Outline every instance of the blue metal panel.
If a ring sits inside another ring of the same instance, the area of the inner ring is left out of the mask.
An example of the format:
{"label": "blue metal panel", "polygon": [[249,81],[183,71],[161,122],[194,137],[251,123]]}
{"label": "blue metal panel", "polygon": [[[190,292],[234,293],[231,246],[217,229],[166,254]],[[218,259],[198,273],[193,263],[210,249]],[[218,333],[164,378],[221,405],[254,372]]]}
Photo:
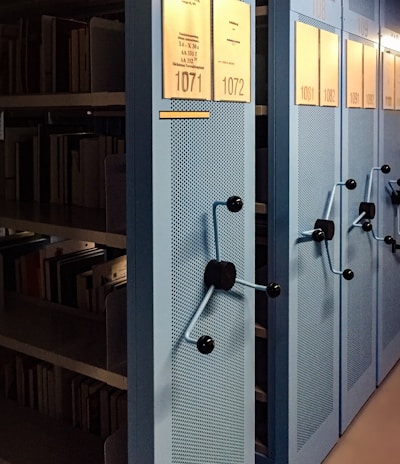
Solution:
{"label": "blue metal panel", "polygon": [[[286,72],[291,78],[281,93],[276,87],[269,97],[269,106],[273,112],[271,124],[272,146],[269,170],[274,190],[269,196],[275,200],[270,207],[269,220],[276,222],[270,225],[270,233],[275,235],[275,244],[281,236],[284,243],[278,244],[279,250],[271,262],[277,277],[285,282],[287,290],[286,298],[276,302],[276,308],[269,325],[269,333],[274,341],[272,360],[274,368],[278,368],[286,378],[274,378],[270,403],[276,417],[271,418],[272,454],[270,459],[277,463],[302,463],[321,462],[338,438],[339,408],[339,277],[330,272],[327,254],[323,244],[318,244],[307,238],[301,238],[301,231],[313,228],[315,220],[323,216],[329,194],[333,186],[340,178],[340,108],[301,107],[294,105],[294,35],[295,21],[301,21],[340,34],[338,30],[307,17],[291,13],[287,31],[289,42],[284,44],[290,49]],[[284,66],[277,61],[284,59],[276,50],[274,65],[279,66],[272,81],[282,83]],[[272,26],[277,27],[277,18],[284,18],[283,6],[275,2],[270,12],[275,15]],[[339,264],[339,243],[337,236],[330,245],[335,263]],[[332,220],[339,221],[340,202],[338,198],[334,205]],[[279,21],[279,27],[287,26],[285,21]],[[286,90],[289,99],[282,94]],[[278,211],[278,204],[283,208]]]}
{"label": "blue metal panel", "polygon": [[337,28],[341,28],[342,8],[341,0],[311,0],[307,1],[301,0],[291,0],[291,9],[292,11],[309,17],[335,27]]}
{"label": "blue metal panel", "polygon": [[[399,251],[392,253],[391,246],[379,246],[378,287],[378,383],[380,383],[400,357],[400,323],[398,279],[400,267],[400,258]],[[400,111],[381,110],[380,137],[380,163],[386,162],[393,168],[389,176],[396,181],[400,176],[400,135],[399,131],[400,123]],[[400,237],[398,230],[398,213],[397,206],[392,205],[390,197],[390,191],[386,182],[380,188],[380,203],[382,207],[379,214],[381,235],[392,235],[399,243]]]}
{"label": "blue metal panel", "polygon": [[[254,103],[249,104],[162,99],[162,73],[161,0],[151,2],[127,2],[127,110],[128,270],[129,274],[128,295],[129,451],[129,462],[145,464],[189,464],[220,463],[241,464],[254,461],[254,291],[236,287],[230,292],[216,292],[195,328],[194,335],[209,334],[215,339],[216,347],[212,354],[204,356],[182,337],[205,292],[204,271],[208,261],[215,258],[212,217],[213,200],[225,200],[232,195],[242,196],[245,206],[237,215],[222,209],[219,213],[221,258],[235,263],[239,277],[253,281],[254,267]],[[210,119],[160,120],[159,111],[210,111]],[[254,78],[252,84],[252,98],[254,102]],[[252,56],[255,57],[253,33]]]}
{"label": "blue metal panel", "polygon": [[[354,271],[355,277],[351,282],[342,281],[341,331],[341,434],[374,390],[376,383],[376,290],[377,268],[377,246],[383,246],[382,241],[378,245],[371,233],[364,232],[360,227],[351,227],[352,222],[359,216],[359,204],[365,201],[369,171],[378,164],[378,109],[358,109],[346,108],[346,90],[344,86],[342,94],[342,161],[344,178],[354,178],[359,185],[355,191],[343,198],[343,218],[342,229],[343,239],[342,262]],[[370,46],[375,45],[352,35],[343,33],[343,82],[346,83],[346,54],[345,39],[358,40]],[[378,186],[378,177],[375,173],[371,201],[376,202]],[[375,228],[377,221],[372,221]]]}
{"label": "blue metal panel", "polygon": [[379,0],[343,0],[343,30],[350,33],[375,42],[378,43],[379,39]]}
{"label": "blue metal panel", "polygon": [[385,47],[390,48],[393,50],[400,51],[400,3],[396,0],[380,0],[381,41],[381,45]]}
{"label": "blue metal panel", "polygon": [[[339,277],[331,273],[324,243],[318,244],[308,238],[301,238],[301,231],[312,229],[317,218],[323,217],[329,195],[334,185],[340,178],[340,108],[295,106],[293,97],[290,109],[291,144],[290,151],[291,198],[290,203],[290,257],[291,267],[289,273],[289,367],[289,462],[301,463],[320,462],[336,442],[338,435],[339,407],[339,373],[337,368],[339,361]],[[304,16],[292,14],[292,24],[298,20],[340,35],[338,30]],[[339,264],[339,234],[329,244],[334,263]],[[340,205],[337,197],[331,218],[338,224]],[[291,67],[295,65],[292,53]]]}

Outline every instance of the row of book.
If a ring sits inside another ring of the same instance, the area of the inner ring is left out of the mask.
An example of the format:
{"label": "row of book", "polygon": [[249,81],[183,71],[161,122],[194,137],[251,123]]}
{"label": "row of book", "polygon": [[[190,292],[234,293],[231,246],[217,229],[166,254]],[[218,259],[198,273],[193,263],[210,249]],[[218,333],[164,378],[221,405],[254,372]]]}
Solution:
{"label": "row of book", "polygon": [[126,426],[127,420],[127,392],[86,376],[69,371],[32,357],[21,354],[10,355],[4,362],[2,369],[4,397],[17,402],[22,406],[31,408],[46,416],[65,421],[81,429],[99,436],[105,439],[120,428]]}
{"label": "row of book", "polygon": [[94,242],[71,240],[66,240],[50,243],[49,238],[34,234],[30,232],[21,232],[0,238],[0,291],[3,284],[5,290],[67,306],[97,313],[104,313],[106,308],[106,298],[111,292],[119,290],[126,286],[126,255],[119,256],[109,259],[107,249],[97,247]]}
{"label": "row of book", "polygon": [[36,127],[5,127],[5,140],[0,142],[0,199],[71,205],[94,208],[107,208],[107,230],[115,232],[124,230],[125,214],[125,175],[126,171],[125,148],[125,139],[121,136],[99,135],[69,126],[40,125]]}
{"label": "row of book", "polygon": [[83,21],[46,15],[36,17],[22,18],[11,24],[0,24],[0,94],[29,94],[40,93],[119,91],[123,91],[125,70],[124,24],[117,21],[94,17],[87,21]]}

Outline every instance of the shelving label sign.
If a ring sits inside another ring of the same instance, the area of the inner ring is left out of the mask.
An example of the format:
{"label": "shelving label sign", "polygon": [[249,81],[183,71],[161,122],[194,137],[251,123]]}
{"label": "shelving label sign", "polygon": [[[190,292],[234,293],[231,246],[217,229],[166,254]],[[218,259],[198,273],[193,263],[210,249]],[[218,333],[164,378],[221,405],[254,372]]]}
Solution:
{"label": "shelving label sign", "polygon": [[395,110],[400,110],[400,57],[396,56],[395,57]]}
{"label": "shelving label sign", "polygon": [[377,104],[377,100],[376,96],[377,92],[377,52],[375,48],[371,46],[364,45],[364,58],[363,62],[364,70],[363,72],[364,76],[364,103],[363,107],[368,109],[372,109],[376,108]]}
{"label": "shelving label sign", "polygon": [[324,30],[320,30],[320,106],[338,107],[339,103],[339,35]]}
{"label": "shelving label sign", "polygon": [[306,105],[319,106],[319,30],[312,26],[300,22],[296,22],[295,63],[296,74],[295,81],[295,105]]}
{"label": "shelving label sign", "polygon": [[219,0],[214,2],[214,101],[221,101],[246,102],[251,102],[251,43],[250,4],[236,0]]}
{"label": "shelving label sign", "polygon": [[383,89],[382,93],[383,103],[383,110],[395,110],[394,99],[395,77],[395,66],[394,55],[383,51]]}
{"label": "shelving label sign", "polygon": [[347,59],[347,64],[346,85],[347,83],[346,106],[349,108],[362,108],[363,104],[363,44],[348,39],[346,43]]}
{"label": "shelving label sign", "polygon": [[211,100],[211,0],[163,0],[163,98],[199,99],[204,100]]}

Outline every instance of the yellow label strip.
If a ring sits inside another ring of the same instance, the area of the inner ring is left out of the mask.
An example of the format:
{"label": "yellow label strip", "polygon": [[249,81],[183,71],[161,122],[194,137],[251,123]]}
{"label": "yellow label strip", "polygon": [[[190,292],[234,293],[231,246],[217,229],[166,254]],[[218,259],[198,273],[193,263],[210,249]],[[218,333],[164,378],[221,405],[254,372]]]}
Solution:
{"label": "yellow label strip", "polygon": [[159,114],[159,118],[162,119],[208,119],[210,116],[210,112],[205,111],[203,112],[178,111],[160,111]]}

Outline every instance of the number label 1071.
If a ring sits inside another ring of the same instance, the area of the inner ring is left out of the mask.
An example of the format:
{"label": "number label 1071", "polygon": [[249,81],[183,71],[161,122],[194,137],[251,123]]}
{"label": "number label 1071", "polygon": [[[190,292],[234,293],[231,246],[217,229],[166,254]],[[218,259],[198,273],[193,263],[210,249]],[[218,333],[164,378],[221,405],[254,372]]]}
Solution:
{"label": "number label 1071", "polygon": [[181,91],[185,93],[201,93],[202,85],[202,77],[201,73],[182,71],[178,71],[175,75],[177,79],[176,81],[177,85],[177,91],[179,92]]}

